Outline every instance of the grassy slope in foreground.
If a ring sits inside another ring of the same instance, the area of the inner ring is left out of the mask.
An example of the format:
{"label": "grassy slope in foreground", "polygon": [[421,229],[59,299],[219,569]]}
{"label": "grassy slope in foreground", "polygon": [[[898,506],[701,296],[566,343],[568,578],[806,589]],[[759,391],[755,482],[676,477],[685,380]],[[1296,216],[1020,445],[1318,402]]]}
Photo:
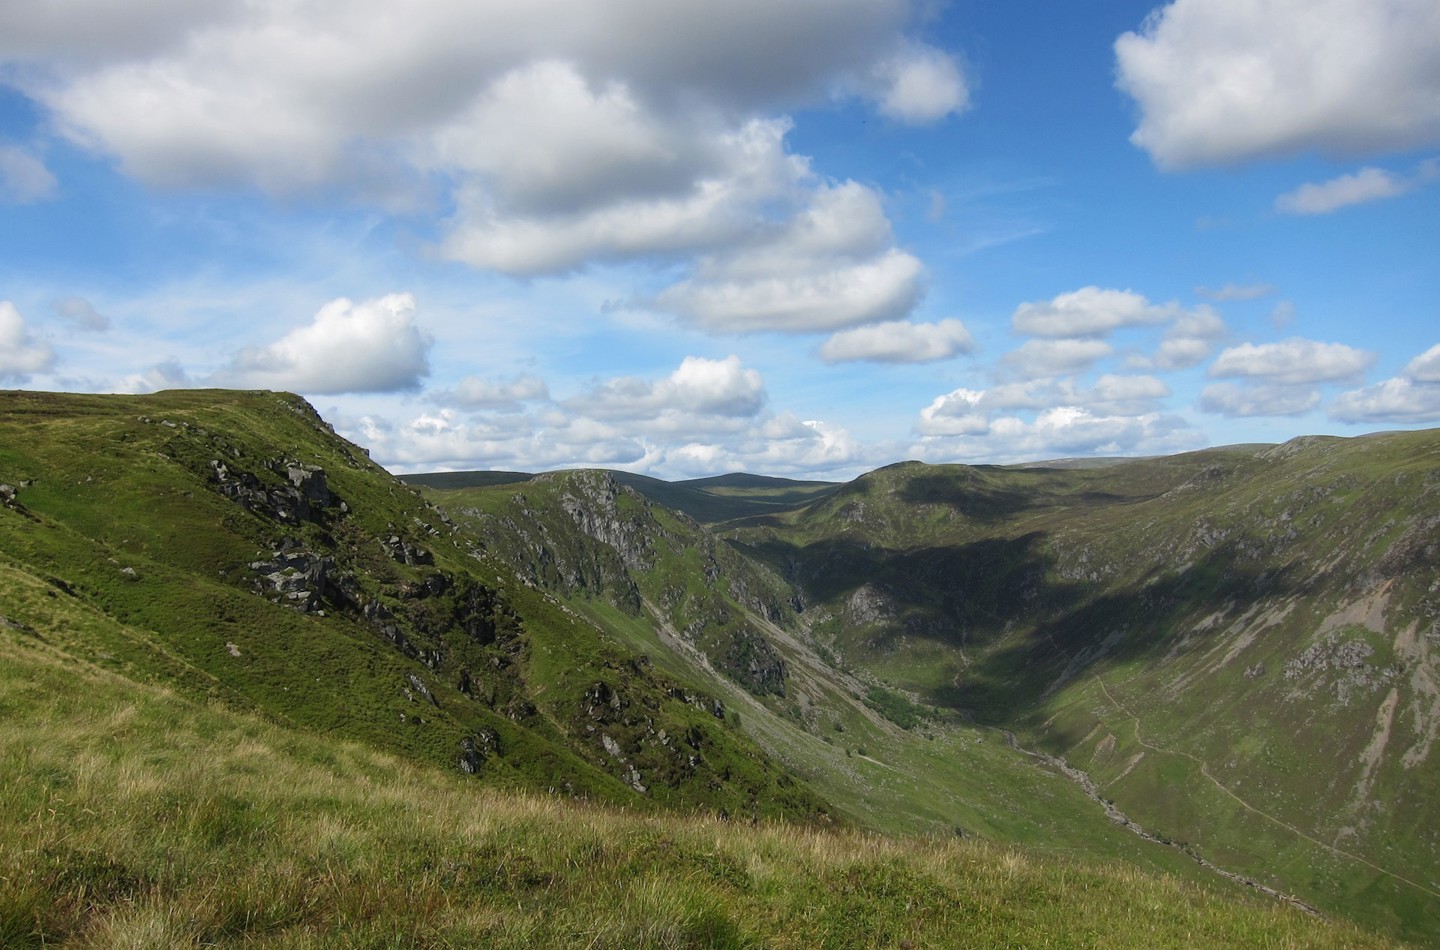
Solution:
{"label": "grassy slope in foreground", "polygon": [[1173,879],[1024,855],[974,842],[894,839],[769,824],[754,826],[681,816],[644,816],[541,796],[498,793],[358,744],[322,739],[132,681],[82,661],[29,631],[0,625],[0,846],[0,947],[138,947],[183,946],[316,947],[817,947],[884,946],[1221,947],[1242,946],[1368,947],[1385,945],[1347,925],[1321,921],[1276,904],[1221,898]]}

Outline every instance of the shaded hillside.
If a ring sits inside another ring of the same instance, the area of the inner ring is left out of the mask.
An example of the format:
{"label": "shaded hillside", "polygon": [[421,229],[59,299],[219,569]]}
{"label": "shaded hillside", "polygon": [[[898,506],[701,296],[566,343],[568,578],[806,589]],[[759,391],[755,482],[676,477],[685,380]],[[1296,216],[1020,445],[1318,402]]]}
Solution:
{"label": "shaded hillside", "polygon": [[[705,525],[784,513],[813,502],[837,490],[840,486],[836,483],[785,479],[744,474],[736,474],[673,482],[627,472],[613,471],[608,473],[615,481],[635,490],[652,502],[688,516]],[[409,475],[403,477],[408,484],[443,490],[479,488],[528,482],[537,477],[531,474],[500,472],[452,472]]]}
{"label": "shaded hillside", "polygon": [[897,465],[866,475],[822,502],[768,527],[746,529],[737,539],[804,592],[811,635],[845,662],[928,699],[1018,731],[1091,774],[1101,793],[1143,823],[1271,886],[1413,936],[1440,937],[1440,841],[1427,831],[1440,817],[1440,774],[1432,760],[1440,716],[1440,433],[1430,431],[1345,439],[1307,438],[1272,447],[1239,447],[1090,468],[1059,469]]}
{"label": "shaded hillside", "polygon": [[[418,943],[568,935],[582,918],[613,934],[637,923],[614,890],[590,889],[576,847],[618,884],[684,880],[701,904],[654,902],[652,945],[786,945],[805,906],[810,923],[845,941],[954,945],[961,931],[1003,943],[1109,944],[1103,913],[1125,906],[1116,882],[1191,908],[1144,940],[1120,925],[1119,942],[1228,944],[1248,926],[1267,940],[1324,943],[1340,933],[1249,910],[1255,885],[1420,941],[1440,939],[1433,742],[1440,724],[1435,647],[1440,641],[1440,433],[1307,440],[1089,467],[890,466],[839,487],[729,476],[679,490],[736,497],[762,514],[707,526],[600,472],[565,472],[484,487],[419,492],[390,477],[293,395],[194,391],[138,397],[0,393],[0,711],[9,725],[0,752],[23,779],[0,794],[8,863],[0,877],[0,943],[102,945],[143,931],[224,944]],[[674,811],[988,841],[873,846],[846,831],[835,847],[881,858],[831,863],[801,832],[716,838],[715,825],[673,818]],[[497,815],[514,803],[519,838],[456,817],[481,790],[554,796],[555,822],[604,829],[578,843],[534,832],[534,798],[487,798]],[[978,916],[895,916],[893,900],[959,902],[1034,861],[1026,888],[974,900]],[[1171,883],[1053,863],[1058,855],[1177,874],[1237,903],[1225,912]],[[437,842],[430,826],[399,833],[391,803],[422,800],[462,844]],[[324,922],[291,899],[323,878],[337,885]],[[197,905],[222,877],[246,882],[233,900]],[[641,817],[564,810],[578,799],[635,810]],[[418,903],[401,905],[392,882],[419,873]],[[764,871],[783,840],[811,856]],[[137,801],[174,829],[155,843]],[[225,862],[260,853],[249,877]]]}
{"label": "shaded hillside", "polygon": [[701,524],[651,502],[604,471],[571,471],[539,476],[527,484],[434,492],[432,498],[458,522],[472,524],[494,558],[510,563],[523,583],[547,591],[607,632],[615,641],[674,675],[707,683],[746,730],[791,772],[804,778],[851,820],[894,833],[959,834],[1016,842],[1059,852],[1135,862],[1142,866],[1215,880],[1188,856],[1107,821],[1104,810],[1055,770],[1012,748],[998,730],[971,728],[956,714],[885,686],[860,670],[847,669],[830,653],[816,648],[808,632],[808,612],[792,587],[763,565],[746,559]]}

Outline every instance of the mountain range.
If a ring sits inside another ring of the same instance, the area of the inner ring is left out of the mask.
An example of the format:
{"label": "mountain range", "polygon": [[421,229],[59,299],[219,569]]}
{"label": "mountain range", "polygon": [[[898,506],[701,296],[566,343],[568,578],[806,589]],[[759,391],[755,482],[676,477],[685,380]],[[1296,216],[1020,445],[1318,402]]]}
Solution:
{"label": "mountain range", "polygon": [[[618,472],[442,473],[394,479],[295,396],[266,392],[182,391],[135,397],[0,393],[0,633],[7,679],[5,757],[20,780],[4,803],[7,851],[0,943],[99,942],[141,905],[180,934],[191,919],[161,905],[179,883],[85,823],[46,839],[36,817],[80,789],[90,746],[57,759],[90,695],[106,705],[107,755],[162,784],[157,734],[122,727],[124,705],[168,710],[167,734],[234,770],[236,750],[264,747],[275,771],[317,767],[376,788],[401,767],[427,803],[471,794],[500,811],[539,801],[567,821],[657,822],[688,863],[702,846],[735,862],[648,945],[787,945],[779,891],[759,869],[774,828],[835,841],[906,841],[918,858],[885,857],[848,893],[913,903],[930,887],[955,888],[953,864],[996,869],[1033,861],[1053,916],[1007,930],[992,906],[978,935],[1013,941],[1047,932],[1060,944],[1188,944],[1180,930],[1094,932],[1094,920],[1140,926],[1147,914],[1113,895],[1178,886],[1211,917],[1174,924],[1221,946],[1226,926],[1265,940],[1351,945],[1377,939],[1440,940],[1440,854],[1435,837],[1440,720],[1440,431],[1226,447],[1161,458],[980,466],[897,463],[841,485],[737,475],[673,483]],[[272,791],[223,799],[217,828],[177,838],[188,855],[223,846],[304,807]],[[875,909],[873,931],[836,929],[834,945],[960,945],[911,916]],[[264,933],[231,916],[205,932],[221,943],[324,932],[299,911]],[[529,841],[546,881],[569,881],[564,846]],[[201,812],[180,783],[160,790],[182,816]],[[1063,887],[1066,873],[1085,877],[1109,909]],[[488,939],[540,926],[540,913],[487,930]],[[125,813],[101,782],[89,790],[95,807]],[[716,845],[693,822],[720,822],[735,838]],[[394,934],[378,909],[354,933]],[[815,862],[784,875],[814,888]]]}

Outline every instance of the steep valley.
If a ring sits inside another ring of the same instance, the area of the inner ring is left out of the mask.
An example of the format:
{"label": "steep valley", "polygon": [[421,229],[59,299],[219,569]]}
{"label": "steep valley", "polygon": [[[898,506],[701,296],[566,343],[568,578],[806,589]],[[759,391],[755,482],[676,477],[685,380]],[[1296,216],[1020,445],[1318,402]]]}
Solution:
{"label": "steep valley", "polygon": [[[660,655],[660,633],[693,655],[692,670],[716,669],[773,716],[750,717],[748,730],[785,762],[811,763],[814,738],[855,748],[945,791],[889,789],[879,810],[847,791],[834,763],[808,766],[806,777],[859,820],[900,831],[954,824],[1016,840],[1023,793],[994,797],[996,782],[1018,791],[1013,760],[985,763],[987,793],[976,787],[975,759],[949,747],[939,759],[966,766],[954,773],[910,747],[985,746],[1001,730],[1085,773],[1109,806],[1186,854],[1275,891],[1397,933],[1430,940],[1440,925],[1440,865],[1434,833],[1438,773],[1430,757],[1440,719],[1435,648],[1440,639],[1440,435],[1418,432],[1215,449],[1176,457],[1050,467],[894,465],[780,511],[731,512],[705,530],[635,496],[617,508],[583,501],[601,473],[566,473],[519,484],[435,492],[438,502],[477,520],[533,581],[544,585],[540,563],[579,563],[565,548],[580,538],[625,557],[625,532],[648,552],[628,569],[591,573],[596,582],[551,585],[575,606],[632,633],[631,646]],[[726,665],[736,629],[760,630],[783,656],[784,688],[762,687]],[[1032,823],[1017,839],[1058,845],[1067,834]],[[708,577],[704,606],[676,593]],[[699,555],[676,574],[664,564]]]}
{"label": "steep valley", "polygon": [[[38,816],[86,794],[92,810],[131,808],[105,799],[104,755],[141,774],[188,815],[186,782],[205,789],[244,840],[263,841],[290,806],[282,790],[219,792],[206,772],[251,776],[264,758],[309,789],[311,761],[369,789],[402,772],[417,801],[448,814],[470,793],[487,808],[607,828],[618,839],[682,841],[658,866],[702,867],[706,905],[638,945],[810,946],[777,901],[806,901],[764,870],[768,830],[855,843],[874,831],[911,844],[924,868],[888,852],[880,878],[853,878],[823,900],[924,902],[935,887],[951,894],[956,863],[1014,875],[1016,847],[1047,876],[1029,899],[1055,901],[1069,873],[1115,904],[1112,941],[1083,891],[1023,927],[995,905],[947,920],[943,933],[1072,946],[1257,942],[1366,944],[1345,918],[1392,939],[1440,940],[1435,739],[1440,727],[1440,432],[1214,449],[1182,456],[1049,467],[891,465],[842,486],[736,476],[676,484],[603,471],[391,477],[293,395],[188,390],[138,397],[0,393],[0,612],[7,765],[22,779],[6,802],[0,945],[104,945],[102,924],[171,892],[161,856],[126,857],[114,841],[74,851],[85,820],[48,839]],[[517,947],[546,926],[578,928],[542,897],[581,885],[574,842],[514,845],[545,870],[474,897],[535,912],[443,926]],[[1146,937],[1147,914],[1114,894],[1156,902],[1144,880],[1181,888],[1219,924],[1185,917]],[[918,916],[879,916],[885,926],[824,945],[962,945],[916,928]],[[187,750],[184,783],[169,785],[164,736],[116,724],[153,713]],[[426,882],[465,857],[424,834],[407,842]],[[275,925],[278,945],[325,945],[324,925],[303,910]],[[428,945],[417,930],[362,915],[351,923],[379,945]],[[227,832],[185,822],[187,848],[228,848]],[[239,917],[217,924],[220,944],[259,939]],[[819,857],[780,876],[810,882]],[[604,867],[631,869],[606,842]],[[614,919],[612,946],[635,920]],[[441,914],[431,905],[386,913]]]}

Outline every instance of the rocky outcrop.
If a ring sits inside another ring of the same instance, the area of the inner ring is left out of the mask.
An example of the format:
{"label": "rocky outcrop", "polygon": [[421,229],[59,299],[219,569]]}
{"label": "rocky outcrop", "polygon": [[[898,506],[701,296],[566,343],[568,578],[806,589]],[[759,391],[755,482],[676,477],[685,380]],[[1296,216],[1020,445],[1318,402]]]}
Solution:
{"label": "rocky outcrop", "polygon": [[502,755],[500,737],[490,729],[481,729],[473,736],[462,738],[459,765],[461,771],[471,775],[479,773],[484,763],[492,757]]}
{"label": "rocky outcrop", "polygon": [[341,514],[348,513],[348,505],[330,491],[323,469],[290,459],[271,460],[264,464],[267,469],[284,479],[284,484],[274,485],[252,473],[234,468],[219,459],[211,459],[210,468],[217,492],[248,510],[284,524],[296,525],[306,522],[321,523],[331,509]]}
{"label": "rocky outcrop", "polygon": [[425,566],[432,565],[434,561],[432,553],[418,544],[414,544],[403,539],[399,535],[393,534],[381,539],[380,543],[390,557],[397,562],[410,566]]}
{"label": "rocky outcrop", "polygon": [[323,614],[325,604],[339,605],[351,603],[351,595],[342,585],[336,562],[332,557],[319,555],[304,549],[297,540],[287,539],[266,559],[250,562],[249,569],[258,575],[255,584],[258,591],[273,601],[306,613]]}
{"label": "rocky outcrop", "polygon": [[771,644],[759,632],[744,628],[734,636],[724,653],[721,666],[726,673],[755,695],[785,695],[785,682],[788,671],[784,660]]}

